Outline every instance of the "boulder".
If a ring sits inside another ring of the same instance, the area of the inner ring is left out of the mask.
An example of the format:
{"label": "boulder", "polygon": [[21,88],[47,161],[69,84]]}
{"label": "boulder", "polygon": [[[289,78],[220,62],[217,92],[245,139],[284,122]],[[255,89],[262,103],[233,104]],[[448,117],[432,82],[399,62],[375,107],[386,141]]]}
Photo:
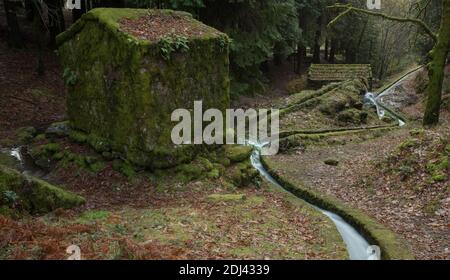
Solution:
{"label": "boulder", "polygon": [[32,214],[43,214],[61,208],[71,208],[85,203],[85,199],[82,197],[57,187],[39,179],[33,177],[25,176],[14,170],[1,165],[0,166],[0,208],[10,208],[22,210]]}

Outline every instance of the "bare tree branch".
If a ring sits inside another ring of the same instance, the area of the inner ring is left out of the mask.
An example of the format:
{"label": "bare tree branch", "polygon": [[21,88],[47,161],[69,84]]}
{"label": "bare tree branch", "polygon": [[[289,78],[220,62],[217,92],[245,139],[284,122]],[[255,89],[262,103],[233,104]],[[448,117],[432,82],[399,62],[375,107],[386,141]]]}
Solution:
{"label": "bare tree branch", "polygon": [[429,27],[426,23],[419,19],[413,18],[404,18],[400,17],[392,16],[386,14],[358,8],[354,7],[350,4],[335,4],[335,5],[327,7],[329,9],[344,9],[344,11],[334,18],[328,25],[329,28],[333,25],[343,17],[351,12],[361,13],[366,14],[372,16],[380,17],[384,19],[400,22],[407,22],[412,23],[418,26],[424,30],[424,32],[432,38],[434,42],[437,42],[437,36]]}

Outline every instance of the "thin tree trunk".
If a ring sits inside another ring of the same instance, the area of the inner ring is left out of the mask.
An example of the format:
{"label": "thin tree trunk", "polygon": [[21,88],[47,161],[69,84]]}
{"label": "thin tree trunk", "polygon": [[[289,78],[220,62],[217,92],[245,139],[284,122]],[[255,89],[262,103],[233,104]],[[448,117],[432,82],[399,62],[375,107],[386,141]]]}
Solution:
{"label": "thin tree trunk", "polygon": [[356,48],[356,53],[359,54],[360,54],[362,42],[363,42],[364,35],[366,34],[367,26],[368,28],[369,19],[367,19],[360,34]]}
{"label": "thin tree trunk", "polygon": [[337,46],[337,42],[336,39],[331,39],[331,46],[329,56],[329,62],[333,64],[334,62],[335,64],[335,58]]}
{"label": "thin tree trunk", "polygon": [[80,19],[82,15],[86,13],[87,9],[85,0],[81,0],[81,9],[73,9],[72,12],[72,19],[73,23]]}
{"label": "thin tree trunk", "polygon": [[322,21],[322,16],[324,15],[320,15],[317,20],[317,30],[315,36],[313,51],[313,63],[320,63],[321,61],[321,55],[320,48],[321,46],[320,41],[321,37]]}
{"label": "thin tree trunk", "polygon": [[49,10],[48,26],[50,38],[50,46],[55,46],[56,37],[57,35],[65,30],[65,26],[64,17],[62,10],[62,6],[63,4],[61,0],[46,0],[45,3],[46,3]]}
{"label": "thin tree trunk", "polygon": [[296,73],[300,73],[300,72],[302,68],[303,63],[304,65],[306,54],[306,47],[299,43],[297,50],[296,69]]}
{"label": "thin tree trunk", "polygon": [[450,44],[450,0],[443,0],[442,19],[437,42],[430,54],[431,61],[428,67],[429,71],[429,81],[427,89],[427,103],[423,123],[426,126],[430,126],[438,124],[440,115],[440,111],[442,94],[442,89],[444,77],[445,64],[449,52]]}
{"label": "thin tree trunk", "polygon": [[4,7],[7,21],[8,29],[9,42],[11,46],[15,47],[20,48],[24,47],[24,43],[22,35],[15,10],[16,3],[11,2],[7,0],[4,0]]}

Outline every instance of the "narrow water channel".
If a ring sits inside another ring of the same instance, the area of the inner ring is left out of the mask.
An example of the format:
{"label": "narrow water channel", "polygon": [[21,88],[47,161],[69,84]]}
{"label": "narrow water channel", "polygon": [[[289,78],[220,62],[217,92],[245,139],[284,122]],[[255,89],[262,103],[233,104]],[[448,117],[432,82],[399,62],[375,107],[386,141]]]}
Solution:
{"label": "narrow water channel", "polygon": [[[332,212],[320,208],[305,201],[307,203],[325,215],[332,220],[346,245],[349,256],[351,260],[378,260],[379,258],[376,253],[365,238],[352,226],[345,221],[342,217]],[[397,121],[399,126],[403,126],[407,123],[383,105],[382,102],[383,97],[393,92],[393,89],[421,69],[420,67],[404,76],[377,95],[376,94],[369,92],[365,94],[364,101],[372,104],[376,107],[378,116],[382,118],[388,113]],[[270,175],[261,162],[260,150],[262,146],[259,144],[252,144],[254,151],[251,157],[252,164],[266,180],[277,188],[286,192],[293,196],[298,197],[286,190]]]}
{"label": "narrow water channel", "polygon": [[[376,253],[367,241],[354,227],[349,224],[340,216],[332,212],[320,208],[305,201],[307,203],[328,217],[335,225],[343,240],[346,245],[349,256],[351,260],[375,260],[379,259]],[[32,160],[30,159],[25,147],[19,147],[6,150],[0,150],[0,152],[14,158],[19,164],[19,168],[22,173],[42,178],[45,176],[45,172],[35,166]],[[277,188],[299,199],[301,199],[283,188],[267,171],[261,162],[260,150],[263,146],[260,144],[251,144],[254,148],[251,158],[251,162],[254,168],[258,170],[261,175],[269,182]],[[377,109],[379,117],[382,118],[386,113],[387,108],[380,103],[382,97],[392,92],[392,89],[398,85],[403,81],[420,69],[418,69],[400,79],[392,85],[376,96],[370,92],[365,95],[365,101],[374,105]],[[390,111],[388,111],[398,122],[400,127],[406,123]]]}
{"label": "narrow water channel", "polygon": [[[346,222],[338,215],[329,211],[324,210],[320,208],[305,201],[305,202],[324,214],[333,221],[343,240],[346,245],[349,256],[351,260],[367,260],[376,258],[373,253],[369,244],[366,240],[356,229]],[[266,170],[261,162],[260,150],[261,146],[254,145],[254,152],[252,153],[251,160],[252,164],[266,180],[278,189],[282,190],[290,195],[294,196],[298,199],[300,199],[293,194],[284,189]]]}

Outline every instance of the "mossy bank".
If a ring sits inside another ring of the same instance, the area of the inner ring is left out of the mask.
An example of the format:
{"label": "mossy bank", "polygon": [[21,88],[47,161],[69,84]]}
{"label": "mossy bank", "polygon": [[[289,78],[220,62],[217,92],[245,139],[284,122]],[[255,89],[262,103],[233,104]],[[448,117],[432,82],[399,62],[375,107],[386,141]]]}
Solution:
{"label": "mossy bank", "polygon": [[321,194],[309,188],[303,186],[302,182],[286,176],[281,175],[282,166],[268,157],[263,157],[262,162],[265,167],[272,176],[287,190],[291,192],[295,195],[309,202],[322,208],[333,212],[339,215],[361,232],[369,242],[380,247],[381,251],[381,258],[386,259],[401,260],[414,258],[412,254],[407,248],[403,240],[391,231],[362,212],[346,205],[334,198],[327,195]]}

